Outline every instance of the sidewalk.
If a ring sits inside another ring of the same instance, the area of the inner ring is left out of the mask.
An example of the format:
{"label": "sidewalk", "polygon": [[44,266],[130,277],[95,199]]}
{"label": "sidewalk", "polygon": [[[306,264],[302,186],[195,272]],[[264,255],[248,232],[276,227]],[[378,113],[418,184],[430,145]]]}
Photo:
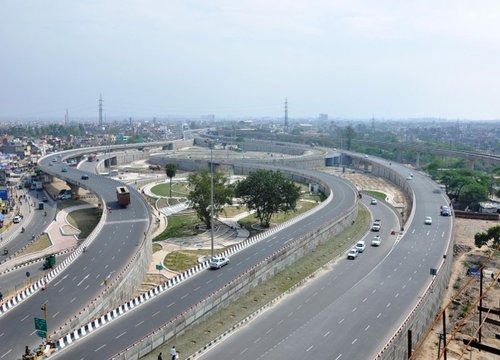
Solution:
{"label": "sidewalk", "polygon": [[45,232],[48,236],[52,245],[42,250],[21,256],[16,256],[4,263],[0,264],[0,273],[24,263],[33,260],[43,257],[49,254],[60,252],[77,246],[79,230],[70,225],[67,219],[67,215],[72,212],[78,210],[94,207],[95,206],[89,204],[70,207],[59,211],[51,224],[47,228]]}

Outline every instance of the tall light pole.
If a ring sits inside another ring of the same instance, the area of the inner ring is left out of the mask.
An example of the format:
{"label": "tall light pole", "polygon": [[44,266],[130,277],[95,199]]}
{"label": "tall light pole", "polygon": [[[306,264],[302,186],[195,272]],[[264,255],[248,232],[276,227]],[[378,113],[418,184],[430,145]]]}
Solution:
{"label": "tall light pole", "polygon": [[214,178],[213,169],[213,142],[209,140],[207,142],[210,148],[210,215],[211,237],[211,257],[213,260],[214,256],[214,221],[213,223],[214,215],[213,209],[214,207],[214,186],[213,182]]}

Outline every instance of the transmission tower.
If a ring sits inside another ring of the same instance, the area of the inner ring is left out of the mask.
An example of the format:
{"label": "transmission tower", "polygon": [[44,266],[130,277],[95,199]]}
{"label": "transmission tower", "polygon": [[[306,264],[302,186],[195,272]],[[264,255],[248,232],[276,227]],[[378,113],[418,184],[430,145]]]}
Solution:
{"label": "transmission tower", "polygon": [[284,132],[287,133],[288,133],[289,128],[288,117],[288,105],[287,98],[285,98],[284,109],[285,113],[284,122]]}
{"label": "transmission tower", "polygon": [[102,127],[103,123],[102,110],[103,112],[103,105],[102,94],[100,94],[99,103],[99,127]]}

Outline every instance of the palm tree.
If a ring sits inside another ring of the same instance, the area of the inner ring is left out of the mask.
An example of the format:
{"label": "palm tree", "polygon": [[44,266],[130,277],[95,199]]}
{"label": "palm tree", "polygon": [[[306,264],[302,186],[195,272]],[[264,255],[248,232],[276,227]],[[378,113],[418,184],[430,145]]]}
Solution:
{"label": "palm tree", "polygon": [[173,164],[169,163],[171,164],[166,164],[165,169],[166,175],[170,180],[170,199],[172,196],[172,178],[175,177],[177,168],[175,164]]}

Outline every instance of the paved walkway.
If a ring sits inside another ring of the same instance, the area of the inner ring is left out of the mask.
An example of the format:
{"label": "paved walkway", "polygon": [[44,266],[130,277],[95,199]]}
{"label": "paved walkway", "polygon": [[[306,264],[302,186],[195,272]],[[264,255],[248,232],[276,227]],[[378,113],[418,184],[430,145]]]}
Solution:
{"label": "paved walkway", "polygon": [[54,220],[45,231],[49,237],[52,245],[42,250],[21,256],[17,256],[0,265],[0,273],[19,264],[42,257],[46,255],[59,252],[76,246],[78,241],[78,234],[81,232],[68,223],[67,219],[67,215],[74,211],[94,207],[94,205],[82,205],[69,207],[59,211]]}

